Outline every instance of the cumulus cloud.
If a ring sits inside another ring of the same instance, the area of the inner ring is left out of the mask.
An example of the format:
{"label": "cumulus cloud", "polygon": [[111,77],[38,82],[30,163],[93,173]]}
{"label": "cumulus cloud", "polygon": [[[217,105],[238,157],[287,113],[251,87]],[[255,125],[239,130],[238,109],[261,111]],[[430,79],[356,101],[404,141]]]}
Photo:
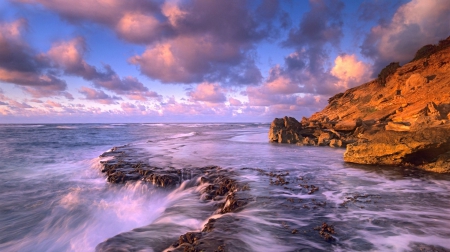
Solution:
{"label": "cumulus cloud", "polygon": [[398,61],[405,63],[412,59],[416,51],[425,44],[434,44],[450,35],[450,2],[445,0],[412,0],[398,8],[391,21],[385,22],[381,22],[376,26],[372,28],[370,32],[366,37],[361,49],[362,54],[375,60],[374,74],[378,74],[381,68],[394,61]]}
{"label": "cumulus cloud", "polygon": [[311,9],[302,18],[298,26],[290,30],[288,39],[284,41],[284,45],[287,47],[297,48],[297,59],[299,55],[307,60],[307,66],[310,72],[314,74],[319,74],[323,71],[324,61],[327,57],[325,45],[339,45],[341,39],[343,35],[342,28],[343,24],[342,17],[342,12],[344,5],[342,1],[322,0],[310,0]]}
{"label": "cumulus cloud", "polygon": [[222,103],[226,101],[226,97],[225,96],[224,91],[218,84],[214,83],[200,83],[194,90],[187,93],[190,98],[195,101],[201,101],[213,103]]}
{"label": "cumulus cloud", "polygon": [[0,81],[7,83],[15,84],[23,87],[25,91],[29,92],[36,97],[59,95],[63,94],[67,86],[66,82],[60,79],[55,75],[45,71],[49,67],[47,60],[29,47],[22,38],[22,33],[27,24],[26,19],[19,19],[12,22],[0,22]]}
{"label": "cumulus cloud", "polygon": [[[263,89],[270,89],[274,92],[286,95],[296,93],[300,93],[316,95],[332,95],[340,90],[334,85],[338,80],[327,68],[329,58],[328,50],[333,47],[337,48],[343,35],[342,29],[343,25],[342,16],[342,12],[344,5],[342,1],[320,0],[310,0],[311,9],[303,16],[298,25],[291,29],[287,39],[282,43],[286,47],[295,49],[295,51],[285,57],[283,66],[277,65],[270,70],[269,77],[264,85]],[[284,101],[287,99],[280,99]]]}
{"label": "cumulus cloud", "polygon": [[197,0],[181,2],[169,2],[164,4],[162,12],[167,18],[174,35],[156,43],[149,45],[144,53],[130,58],[130,62],[137,65],[142,73],[152,78],[160,80],[165,83],[195,83],[206,81],[213,82],[217,81],[230,85],[245,85],[256,84],[261,81],[262,76],[254,61],[253,50],[255,43],[269,37],[274,29],[270,28],[273,20],[277,15],[279,9],[277,4],[269,4],[272,8],[266,15],[266,19],[260,18],[255,14],[255,10],[249,10],[247,5],[241,1],[232,0],[222,1],[214,1]]}
{"label": "cumulus cloud", "polygon": [[129,98],[135,100],[146,100],[149,98],[161,98],[156,92],[151,91],[146,87],[135,77],[128,76],[121,78],[117,74],[109,65],[105,64],[104,66],[104,71],[100,71],[95,67],[87,63],[84,59],[87,47],[85,41],[82,37],[77,37],[67,41],[61,41],[54,43],[50,50],[46,54],[56,67],[62,69],[65,74],[79,76],[86,80],[91,81],[95,87],[106,89],[120,95],[125,95]]}
{"label": "cumulus cloud", "polygon": [[111,96],[107,94],[101,90],[96,90],[91,88],[85,87],[81,87],[80,91],[78,92],[84,95],[86,100],[92,100],[102,104],[117,104],[117,100],[121,100],[121,98],[116,96]]}
{"label": "cumulus cloud", "polygon": [[47,53],[48,57],[53,61],[56,66],[64,70],[66,74],[79,76],[87,80],[91,80],[97,78],[102,75],[96,68],[88,64],[83,58],[84,54],[86,50],[86,43],[82,37],[77,37],[73,39],[68,41],[60,41],[53,44],[51,48]]}
{"label": "cumulus cloud", "polygon": [[368,64],[358,60],[355,54],[349,55],[343,54],[336,57],[333,68],[331,70],[331,74],[340,80],[334,84],[344,89],[347,89],[361,84],[369,81],[371,74],[371,66]]}
{"label": "cumulus cloud", "polygon": [[110,26],[116,25],[124,14],[130,12],[157,13],[159,7],[157,1],[127,0],[128,1],[116,0],[90,0],[80,1],[75,4],[67,4],[67,0],[13,0],[18,3],[38,4],[56,12],[62,17],[67,20],[74,23],[86,21],[90,21]]}
{"label": "cumulus cloud", "polygon": [[[288,38],[282,43],[284,47],[291,48],[295,50],[284,58],[284,65],[276,65],[271,68],[267,78],[261,86],[248,86],[243,94],[247,95],[249,100],[248,107],[265,107],[264,115],[278,116],[282,114],[297,115],[308,115],[324,107],[328,97],[345,88],[338,85],[352,85],[357,81],[362,80],[361,66],[360,62],[351,57],[338,62],[338,65],[334,71],[326,66],[329,59],[327,51],[331,48],[337,48],[343,35],[342,28],[343,24],[341,15],[344,6],[342,1],[320,0],[310,0],[311,8],[301,19],[297,26],[293,27],[289,32]],[[352,67],[356,66],[361,68],[349,71],[342,69],[344,63]]]}
{"label": "cumulus cloud", "polygon": [[155,40],[156,40],[158,35],[161,35],[161,32],[156,31],[163,29],[163,28],[159,22],[154,16],[148,15],[143,14],[138,12],[129,12],[124,14],[118,22],[115,28],[119,36],[129,41],[137,43],[150,43]]}
{"label": "cumulus cloud", "polygon": [[[147,48],[143,54],[131,57],[129,61],[137,66],[143,74],[166,83],[182,83],[219,82],[225,85],[254,85],[261,82],[262,76],[259,69],[255,63],[255,44],[280,32],[279,27],[287,27],[288,19],[286,13],[282,11],[278,0],[262,0],[257,7],[249,1],[235,0],[219,0],[215,1],[203,0],[181,1],[149,1],[131,0],[126,2],[118,0],[99,0],[83,1],[70,7],[64,0],[16,0],[16,2],[27,4],[39,4],[57,13],[65,19],[73,23],[84,22],[95,22],[106,26],[115,31],[120,38],[133,43],[145,44]],[[83,74],[87,78],[95,73],[95,69],[79,62],[78,68],[72,67],[66,70],[73,73],[84,69]]]}

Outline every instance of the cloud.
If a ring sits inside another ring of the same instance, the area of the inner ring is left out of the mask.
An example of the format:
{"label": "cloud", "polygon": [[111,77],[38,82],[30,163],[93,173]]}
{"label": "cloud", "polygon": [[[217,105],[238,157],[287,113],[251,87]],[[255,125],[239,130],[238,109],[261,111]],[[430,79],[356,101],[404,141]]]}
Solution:
{"label": "cloud", "polygon": [[135,104],[127,102],[122,102],[121,105],[121,109],[128,114],[145,114],[145,111],[147,111],[147,107],[145,105],[139,104]]}
{"label": "cloud", "polygon": [[371,66],[368,64],[358,60],[355,54],[349,55],[344,54],[337,56],[333,64],[335,64],[331,70],[331,74],[340,80],[334,84],[345,89],[351,88],[366,82],[370,80],[371,72]]}
{"label": "cloud", "polygon": [[361,47],[361,53],[375,61],[374,72],[375,76],[385,66],[391,62],[396,61],[403,63],[410,61],[414,56],[415,52],[421,47],[427,44],[434,44],[450,35],[450,2],[445,0],[413,0],[399,7],[390,22],[381,22],[376,26],[372,28],[370,32],[366,37]]}
{"label": "cloud", "polygon": [[278,94],[283,94],[289,96],[278,96],[277,100],[285,102],[294,102],[294,99],[289,94],[299,93],[315,95],[332,95],[340,90],[335,84],[339,79],[332,75],[327,67],[329,59],[329,55],[328,50],[332,47],[337,48],[343,35],[342,26],[343,28],[342,13],[344,5],[342,1],[320,0],[310,0],[311,9],[303,15],[298,25],[290,30],[288,37],[282,44],[285,47],[296,50],[285,57],[283,66],[277,65],[270,70],[268,78],[262,88],[264,93],[272,92]]}
{"label": "cloud", "polygon": [[94,22],[110,26],[113,26],[119,22],[124,13],[133,12],[154,13],[158,11],[159,7],[156,1],[129,0],[125,1],[119,0],[92,0],[80,1],[76,4],[68,5],[66,0],[14,0],[18,3],[31,4],[39,4],[57,13],[65,19],[73,23],[88,21]]}
{"label": "cloud", "polygon": [[230,97],[229,100],[230,105],[233,106],[241,106],[243,105],[241,101],[232,97]]}
{"label": "cloud", "polygon": [[23,109],[34,108],[28,104],[23,102],[23,103],[18,102],[14,100],[9,100],[9,104],[10,108],[11,108],[15,109],[14,108]]}
{"label": "cloud", "polygon": [[44,105],[45,107],[50,108],[62,108],[65,107],[61,104],[50,100],[47,100]]}
{"label": "cloud", "polygon": [[[87,47],[85,41],[82,37],[77,37],[67,41],[61,41],[54,43],[46,55],[54,65],[54,66],[63,70],[65,74],[79,76],[86,80],[91,81],[95,87],[104,88],[117,94],[124,95],[131,99],[144,101],[150,98],[161,98],[156,92],[151,91],[140,82],[137,78],[129,76],[122,78],[120,78],[114,70],[107,64],[104,65],[104,71],[100,71],[95,67],[87,63],[84,59]],[[67,99],[71,99],[68,95]]]}
{"label": "cloud", "polygon": [[[255,44],[269,37],[276,29],[272,28],[273,20],[277,18],[279,12],[278,3],[271,1],[264,1],[265,6],[258,9],[266,11],[258,16],[255,10],[248,9],[246,4],[241,1],[232,0],[224,1],[213,1],[198,0],[194,1],[167,2],[163,5],[162,12],[168,20],[173,35],[149,45],[144,53],[130,58],[131,63],[137,65],[142,73],[154,79],[158,79],[164,83],[197,83],[205,81],[212,82],[219,82],[229,85],[252,85],[260,83],[262,76],[254,60],[254,48]],[[273,9],[267,10],[270,6]]]}
{"label": "cloud", "polygon": [[[262,77],[259,69],[255,63],[255,49],[256,43],[280,33],[279,27],[287,27],[287,14],[281,10],[279,2],[275,0],[264,0],[256,5],[249,1],[235,0],[225,0],[215,1],[203,0],[181,1],[148,1],[132,0],[124,2],[119,0],[83,1],[73,6],[68,6],[65,0],[15,0],[19,3],[35,5],[39,4],[57,13],[62,17],[72,23],[87,22],[95,22],[110,28],[121,38],[129,42],[147,45],[144,54],[132,56],[128,61],[137,66],[143,74],[166,83],[181,83],[220,82],[225,85],[255,85],[261,83]],[[81,70],[84,77],[88,79],[96,70],[84,64],[77,64],[77,68],[71,67],[66,70],[75,73]]]}
{"label": "cloud", "polygon": [[232,41],[223,41],[216,37],[209,34],[204,35],[179,37],[171,40],[147,47],[146,51],[141,55],[134,56],[129,59],[130,63],[137,65],[142,73],[154,79],[157,79],[164,83],[193,83],[205,81],[209,81],[213,82],[218,81],[227,82],[231,85],[248,84],[256,84],[260,82],[262,78],[261,74],[250,54],[246,52],[250,48],[245,48],[245,46]]}
{"label": "cloud", "polygon": [[97,90],[86,87],[81,87],[80,91],[78,92],[84,95],[86,100],[92,100],[102,104],[117,104],[117,100],[121,100],[121,98],[116,96],[110,96],[108,95],[104,92],[100,90]]}
{"label": "cloud", "polygon": [[209,83],[202,83],[198,85],[197,85],[196,89],[187,93],[190,98],[195,101],[201,101],[213,103],[222,103],[226,101],[226,98],[222,88],[217,84]]}
{"label": "cloud", "polygon": [[60,79],[53,74],[44,71],[49,67],[47,59],[33,51],[22,39],[22,33],[27,25],[26,19],[19,19],[12,22],[0,22],[0,81],[17,85],[22,86],[25,91],[30,92],[33,96],[37,97],[58,95],[62,95],[67,86],[66,82]]}
{"label": "cloud", "polygon": [[130,12],[124,14],[121,18],[117,24],[115,28],[119,36],[124,39],[135,43],[150,43],[158,38],[158,35],[161,35],[161,32],[155,32],[162,29],[159,21],[155,17],[150,15],[146,15],[138,12]]}
{"label": "cloud", "polygon": [[83,59],[86,49],[86,45],[85,40],[81,37],[77,37],[68,41],[60,41],[53,44],[51,48],[47,53],[47,55],[54,63],[57,67],[63,69],[66,74],[79,76],[87,80],[92,80],[102,76],[102,73],[98,72],[96,68],[86,63],[87,62]]}
{"label": "cloud", "polygon": [[323,71],[324,61],[328,58],[324,47],[326,44],[335,46],[339,44],[343,34],[342,28],[343,24],[342,18],[341,16],[344,5],[342,1],[324,0],[310,0],[311,9],[303,16],[298,26],[290,30],[288,39],[283,42],[283,46],[297,48],[297,53],[309,61],[308,62],[307,66],[310,72],[314,74],[319,74]]}

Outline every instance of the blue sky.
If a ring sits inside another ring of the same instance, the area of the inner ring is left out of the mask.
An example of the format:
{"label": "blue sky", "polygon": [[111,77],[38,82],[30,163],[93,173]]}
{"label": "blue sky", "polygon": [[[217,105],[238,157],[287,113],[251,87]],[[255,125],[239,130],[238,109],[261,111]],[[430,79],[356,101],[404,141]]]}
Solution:
{"label": "blue sky", "polygon": [[446,0],[413,0],[409,1],[367,0],[340,1],[336,0],[285,1],[269,0],[248,1],[234,0],[129,0],[87,0],[70,5],[65,0],[10,0],[0,2],[0,69],[0,123],[115,122],[270,122],[273,118],[287,115],[296,117],[309,116],[327,105],[327,99],[336,93],[372,80],[387,63],[398,61],[403,64],[409,61],[420,47],[426,44],[434,44],[450,35],[450,2]]}

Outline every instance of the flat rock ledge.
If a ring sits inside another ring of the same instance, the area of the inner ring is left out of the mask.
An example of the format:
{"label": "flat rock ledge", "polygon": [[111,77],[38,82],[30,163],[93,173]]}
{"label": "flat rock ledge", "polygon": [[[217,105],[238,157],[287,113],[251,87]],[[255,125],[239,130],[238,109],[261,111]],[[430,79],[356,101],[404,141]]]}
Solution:
{"label": "flat rock ledge", "polygon": [[378,121],[357,119],[352,121],[345,121],[337,119],[331,120],[325,117],[320,120],[310,120],[304,117],[300,123],[293,117],[276,118],[271,124],[269,132],[269,141],[274,142],[296,144],[300,146],[325,146],[346,148],[344,155],[344,161],[354,163],[376,165],[388,165],[414,167],[428,171],[440,173],[450,173],[450,122],[432,113],[435,107],[434,103],[430,103],[415,116],[416,120],[413,124],[404,124],[392,121],[387,118]]}
{"label": "flat rock ledge", "polygon": [[[253,200],[247,193],[250,189],[248,185],[237,182],[232,171],[223,169],[217,166],[209,166],[183,169],[179,169],[172,167],[159,167],[148,164],[136,150],[129,146],[113,147],[110,151],[104,153],[99,156],[108,160],[100,161],[101,167],[101,172],[106,174],[108,182],[116,184],[139,181],[146,183],[150,183],[157,187],[164,188],[173,188],[180,185],[182,182],[188,180],[196,182],[190,186],[200,186],[204,188],[199,196],[202,200],[207,201],[214,202],[215,208],[211,214],[224,215],[219,218],[210,218],[203,228],[201,232],[189,232],[181,235],[177,241],[174,241],[167,251],[229,251],[230,247],[238,248],[247,246],[244,244],[237,244],[241,241],[229,239],[223,239],[223,230],[232,228],[234,220],[231,216],[224,214],[237,212],[241,211],[249,202]],[[121,233],[101,243],[96,247],[96,251],[116,251],[116,245],[124,240]]]}

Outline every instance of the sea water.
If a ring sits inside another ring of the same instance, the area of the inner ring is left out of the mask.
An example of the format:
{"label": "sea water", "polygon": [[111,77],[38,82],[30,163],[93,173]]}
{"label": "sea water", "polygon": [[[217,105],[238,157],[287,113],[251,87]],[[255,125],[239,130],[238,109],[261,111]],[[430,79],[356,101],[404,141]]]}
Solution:
{"label": "sea water", "polygon": [[[196,169],[207,165],[216,165],[234,172],[240,182],[248,184],[250,197],[248,205],[238,212],[228,214],[236,219],[226,239],[241,240],[247,251],[405,251],[450,250],[450,176],[392,167],[365,166],[343,163],[342,158],[344,150],[324,147],[301,147],[293,145],[268,143],[269,124],[49,124],[27,125],[0,125],[0,251],[94,251],[98,244],[110,241],[120,241],[114,245],[119,249],[138,247],[143,251],[161,251],[168,248],[183,233],[200,230],[210,217],[221,218],[219,214],[211,210],[211,203],[200,198],[201,187],[195,186],[197,177],[185,181],[175,188],[169,189],[157,188],[150,184],[138,181],[125,184],[109,184],[100,170],[99,155],[115,146],[132,145],[153,166]],[[334,242],[325,241],[314,228],[320,226],[324,221],[335,227]],[[288,186],[274,186],[264,172],[287,174]],[[311,194],[301,188],[307,184],[317,186],[319,190]],[[119,240],[114,237],[128,237]]]}

